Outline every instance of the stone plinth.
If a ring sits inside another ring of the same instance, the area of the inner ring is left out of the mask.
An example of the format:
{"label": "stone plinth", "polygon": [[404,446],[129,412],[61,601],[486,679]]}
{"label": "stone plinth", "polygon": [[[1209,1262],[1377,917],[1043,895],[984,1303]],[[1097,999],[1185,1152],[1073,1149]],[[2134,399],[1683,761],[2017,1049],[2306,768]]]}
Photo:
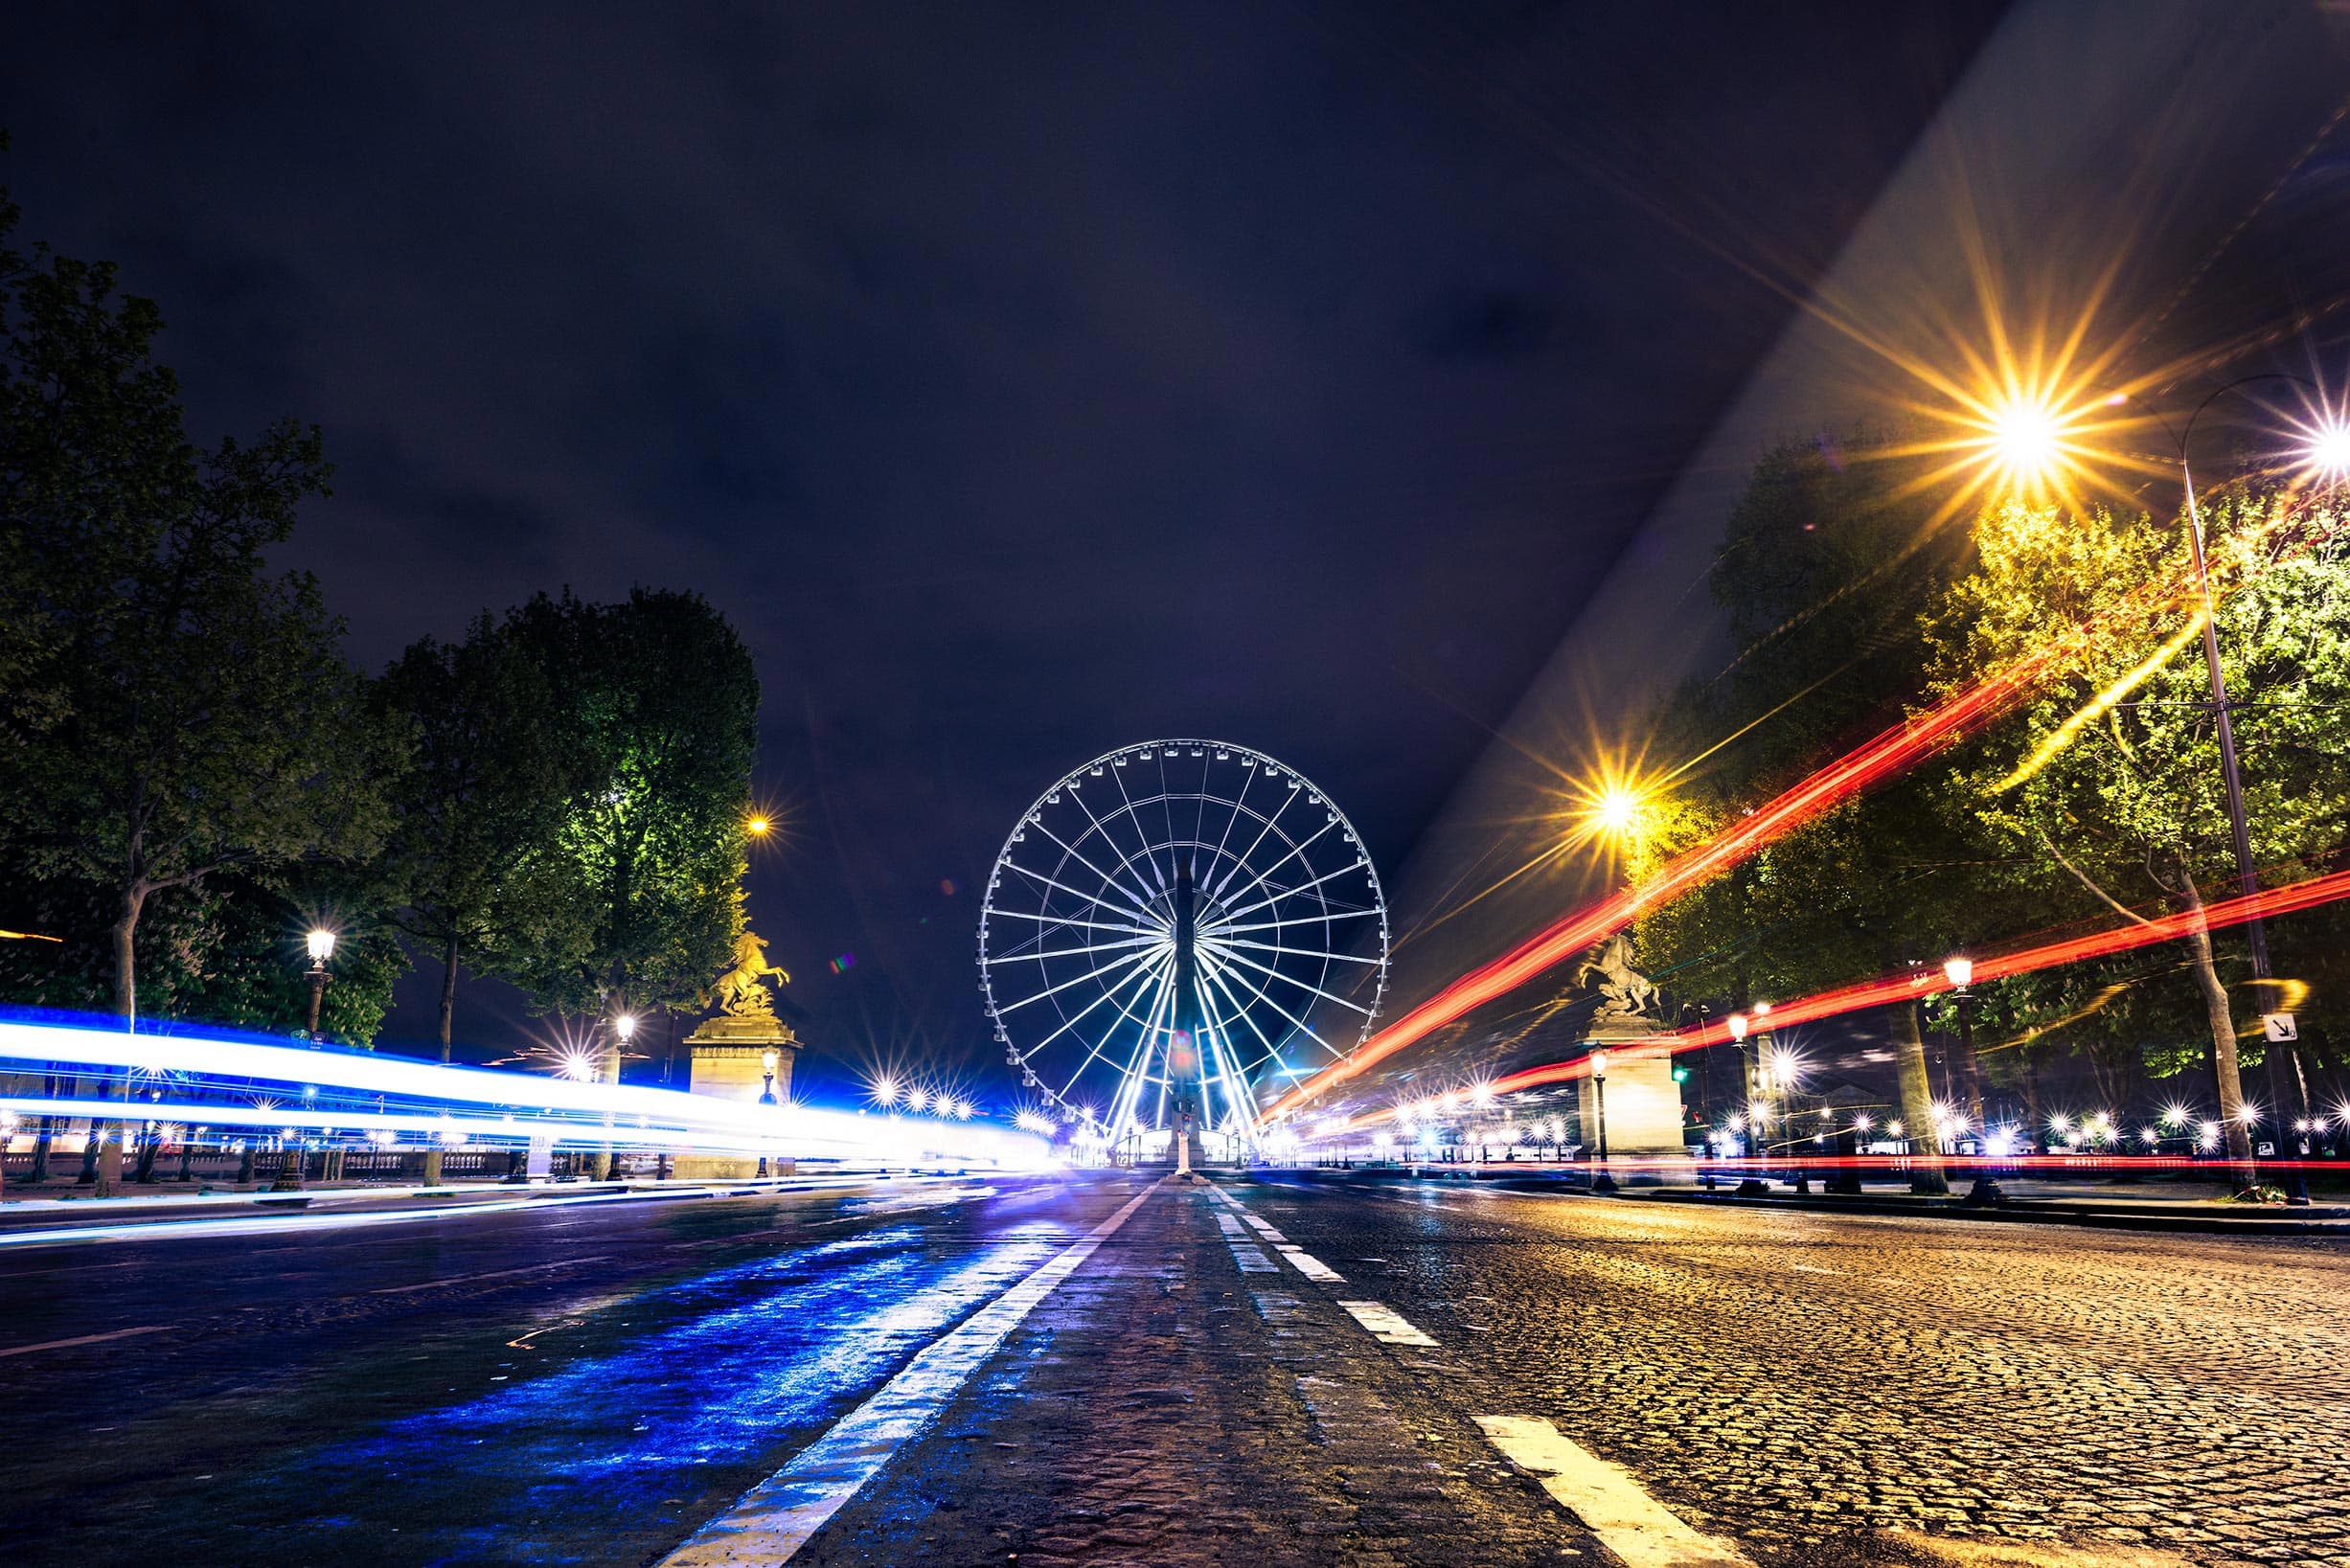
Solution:
{"label": "stone plinth", "polygon": [[[766,1089],[764,1059],[769,1051],[777,1056],[773,1090],[778,1103],[787,1102],[793,1060],[800,1047],[790,1028],[770,1015],[719,1015],[703,1021],[685,1041],[691,1055],[690,1092],[746,1102],[758,1102]],[[673,1162],[674,1174],[685,1179],[721,1179],[750,1177],[757,1173],[758,1158],[740,1156],[686,1155]],[[791,1161],[769,1161],[769,1173],[790,1174]]]}
{"label": "stone plinth", "polygon": [[[1618,1050],[1619,1045],[1653,1038],[1656,1031],[1644,1027],[1621,1032],[1612,1041],[1607,1030],[1597,1031],[1587,1044],[1589,1050],[1607,1050],[1610,1054],[1605,1095],[1607,1144],[1611,1157],[1683,1156],[1686,1152],[1680,1087],[1673,1079],[1673,1059],[1667,1055],[1627,1057]],[[1578,1107],[1582,1139],[1587,1154],[1596,1151],[1598,1141],[1598,1086],[1592,1079],[1578,1079]]]}

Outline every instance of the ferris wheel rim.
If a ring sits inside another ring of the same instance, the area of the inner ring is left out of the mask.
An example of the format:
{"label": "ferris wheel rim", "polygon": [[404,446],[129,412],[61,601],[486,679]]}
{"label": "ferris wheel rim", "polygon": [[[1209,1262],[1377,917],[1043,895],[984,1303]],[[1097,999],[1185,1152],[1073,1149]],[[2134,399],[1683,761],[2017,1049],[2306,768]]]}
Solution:
{"label": "ferris wheel rim", "polygon": [[[1377,870],[1351,818],[1305,773],[1255,747],[1205,738],[1134,741],[1100,753],[1063,773],[1019,814],[992,866],[982,896],[978,934],[980,989],[994,1038],[1031,1089],[1072,1117],[1098,1123],[1098,1106],[1079,1102],[1076,1090],[1098,1061],[1117,1075],[1109,1120],[1132,1122],[1140,1089],[1157,1082],[1145,1057],[1163,1012],[1171,1029],[1170,921],[1152,907],[1169,896],[1175,857],[1210,856],[1199,889],[1215,913],[1197,928],[1203,956],[1193,975],[1204,1056],[1233,1057],[1215,1062],[1230,1119],[1254,1110],[1258,1073],[1303,1035],[1335,1061],[1349,1058],[1368,1038],[1388,981],[1388,914]],[[1041,1070],[1044,1053],[1106,1006],[1115,1007],[1107,1023],[1071,1042],[1085,1051],[1063,1081]],[[1085,1005],[1072,1015],[1059,1000],[1037,1015],[1056,1026],[1023,1039],[1011,1015],[1073,990]],[[1309,1022],[1321,1005],[1356,1015],[1335,1044]],[[1166,765],[1177,759],[1211,759],[1197,787],[1175,787]],[[1015,853],[1033,828],[1060,852],[1040,871]],[[1119,800],[1097,814],[1083,791],[1088,779],[1117,778]],[[1134,761],[1157,762],[1158,790],[1129,791],[1125,775]],[[1104,1055],[1103,1046],[1127,1026],[1137,1029],[1137,1043],[1121,1067]],[[996,920],[1033,924],[1035,933],[1005,949],[991,936]],[[1033,961],[1038,988],[1017,995],[997,974]],[[1299,795],[1326,814],[1317,827],[1282,824]],[[1286,791],[1270,806],[1247,800],[1258,779],[1279,779]],[[1244,771],[1237,790],[1218,789],[1215,764],[1237,761]],[[1045,820],[1066,794],[1078,802],[1084,823]],[[1090,965],[1083,973],[1053,981],[1047,960],[1072,960]],[[1350,852],[1315,862],[1309,852],[1333,833]],[[1358,874],[1361,896],[1344,902],[1329,884]],[[1024,887],[1037,908],[1012,907],[1006,894]],[[1281,966],[1293,958],[1315,966],[1311,981]],[[1221,813],[1221,832],[1212,842],[1204,831],[1211,807]],[[1372,944],[1343,922],[1374,920]],[[1194,831],[1185,836],[1175,817],[1191,807]],[[1134,842],[1130,848],[1108,825],[1123,820]],[[1076,933],[1069,947],[1042,945],[1061,933]],[[1301,874],[1285,883],[1274,876],[1294,861]],[[1084,913],[1053,904],[1056,894],[1077,901]],[[1235,829],[1251,832],[1247,848],[1234,850]],[[1303,992],[1284,1007],[1277,986]],[[1165,830],[1156,834],[1144,810],[1155,810]],[[1283,909],[1292,899],[1308,900],[1304,914]]]}

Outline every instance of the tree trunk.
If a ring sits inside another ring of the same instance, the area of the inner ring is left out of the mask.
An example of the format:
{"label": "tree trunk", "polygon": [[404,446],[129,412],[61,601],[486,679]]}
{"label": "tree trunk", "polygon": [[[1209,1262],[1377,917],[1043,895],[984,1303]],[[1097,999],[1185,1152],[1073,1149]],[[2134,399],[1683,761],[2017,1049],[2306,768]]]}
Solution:
{"label": "tree trunk", "polygon": [[1938,1134],[1932,1116],[1933,1099],[1915,1002],[1902,1002],[1891,1009],[1901,1105],[1906,1135],[1913,1148],[1929,1150],[1928,1156],[1913,1160],[1910,1188],[1915,1194],[1935,1195],[1947,1193],[1950,1189],[1942,1169]]}
{"label": "tree trunk", "polygon": [[[453,928],[445,945],[445,966],[439,1008],[440,1058],[443,1063],[451,1061],[453,1032],[453,1010],[456,988],[459,943]],[[442,1185],[444,1153],[437,1144],[427,1149],[423,1164],[423,1186],[436,1187]]]}
{"label": "tree trunk", "polygon": [[[125,1032],[135,1032],[136,1007],[135,973],[135,931],[144,901],[145,888],[134,883],[123,896],[122,915],[112,930],[116,959],[115,998],[117,1013],[125,1020]],[[95,1196],[105,1197],[118,1193],[122,1178],[124,1122],[112,1121],[103,1124],[103,1141],[98,1153]],[[125,1069],[116,1097],[127,1101],[129,1094],[129,1070]]]}
{"label": "tree trunk", "polygon": [[2212,1040],[2222,1126],[2229,1160],[2230,1185],[2239,1191],[2257,1185],[2257,1170],[2252,1153],[2250,1129],[2243,1115],[2244,1102],[2238,1056],[2236,1027],[2225,987],[2218,978],[2208,928],[2199,920],[2204,905],[2193,881],[2182,877],[2185,890],[2174,894],[2182,906],[2200,917],[2192,930],[2181,940],[2190,954],[2190,967],[2204,1001]]}

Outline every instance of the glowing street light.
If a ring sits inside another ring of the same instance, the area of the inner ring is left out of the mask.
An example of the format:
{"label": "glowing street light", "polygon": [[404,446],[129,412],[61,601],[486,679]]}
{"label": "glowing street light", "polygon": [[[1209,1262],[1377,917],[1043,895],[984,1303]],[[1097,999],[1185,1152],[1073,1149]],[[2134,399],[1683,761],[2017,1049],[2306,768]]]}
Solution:
{"label": "glowing street light", "polygon": [[778,1103],[774,1088],[776,1075],[780,1061],[779,1053],[772,1049],[764,1052],[761,1058],[764,1079],[764,1087],[759,1102],[764,1105],[772,1106]]}
{"label": "glowing street light", "polygon": [[2339,483],[2350,476],[2350,420],[2338,415],[2329,415],[2321,420],[2310,433],[2302,447],[2303,463],[2313,476],[2330,483]]}
{"label": "glowing street light", "polygon": [[1988,410],[1981,446],[2013,486],[2033,487],[2045,486],[2058,472],[2065,452],[2065,420],[2044,396],[2017,395]]}
{"label": "glowing street light", "polygon": [[615,1016],[612,1021],[614,1031],[624,1046],[632,1038],[638,1025],[638,1020],[631,1014],[624,1012]]}
{"label": "glowing street light", "polygon": [[745,823],[745,828],[748,833],[755,837],[765,836],[771,829],[772,825],[770,819],[763,815],[752,815]]}

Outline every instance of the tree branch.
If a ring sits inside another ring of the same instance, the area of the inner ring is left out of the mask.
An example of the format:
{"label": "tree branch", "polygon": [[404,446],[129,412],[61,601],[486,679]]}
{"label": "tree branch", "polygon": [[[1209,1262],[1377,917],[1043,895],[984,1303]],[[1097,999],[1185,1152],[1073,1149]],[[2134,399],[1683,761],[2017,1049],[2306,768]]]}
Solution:
{"label": "tree branch", "polygon": [[2036,829],[2042,845],[2059,865],[2068,872],[2098,898],[2127,919],[2140,925],[2150,925],[2154,923],[2118,902],[2096,882],[2067,859],[2059,852],[2043,829]]}

